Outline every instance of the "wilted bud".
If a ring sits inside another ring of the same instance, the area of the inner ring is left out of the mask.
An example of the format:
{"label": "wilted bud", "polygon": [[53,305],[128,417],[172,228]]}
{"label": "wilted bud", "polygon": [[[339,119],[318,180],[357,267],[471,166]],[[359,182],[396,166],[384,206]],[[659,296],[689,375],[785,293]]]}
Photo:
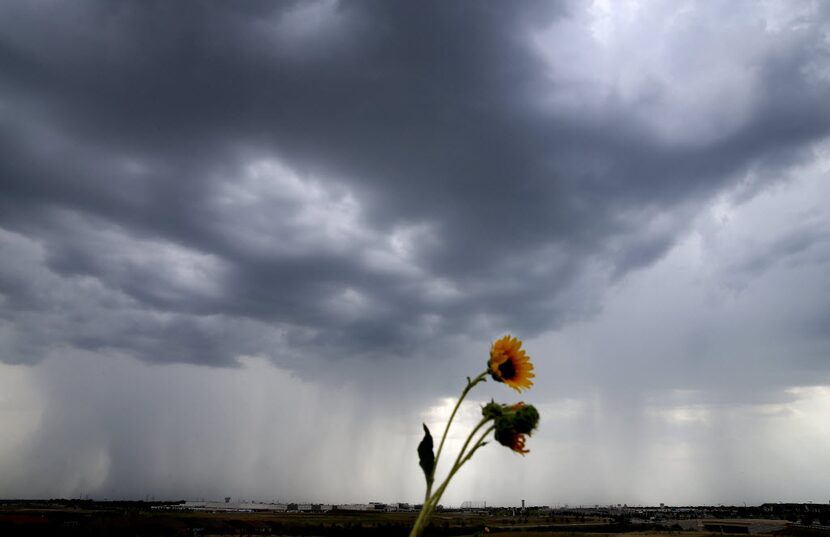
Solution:
{"label": "wilted bud", "polygon": [[495,418],[495,430],[494,435],[496,440],[500,443],[523,455],[530,451],[525,448],[526,435],[530,435],[534,429],[538,426],[539,414],[533,406],[522,403],[509,406],[501,406],[502,413]]}

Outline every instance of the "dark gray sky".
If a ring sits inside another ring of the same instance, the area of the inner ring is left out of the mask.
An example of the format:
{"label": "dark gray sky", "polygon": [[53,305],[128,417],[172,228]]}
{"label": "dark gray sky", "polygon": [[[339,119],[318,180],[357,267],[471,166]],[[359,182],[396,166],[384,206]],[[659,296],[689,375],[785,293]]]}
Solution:
{"label": "dark gray sky", "polygon": [[[448,503],[471,499],[502,503],[720,503],[826,499],[830,441],[830,182],[830,6],[819,2],[336,2],[45,2],[0,4],[0,431],[0,496],[217,497],[334,501],[416,501],[422,492],[414,452],[421,419],[438,427],[464,377],[482,370],[490,342],[508,331],[524,339],[540,375],[525,399],[541,406],[543,422],[524,460],[493,446],[448,490]],[[491,383],[469,404],[464,419],[473,421],[478,403],[492,396],[511,402],[516,396]]]}

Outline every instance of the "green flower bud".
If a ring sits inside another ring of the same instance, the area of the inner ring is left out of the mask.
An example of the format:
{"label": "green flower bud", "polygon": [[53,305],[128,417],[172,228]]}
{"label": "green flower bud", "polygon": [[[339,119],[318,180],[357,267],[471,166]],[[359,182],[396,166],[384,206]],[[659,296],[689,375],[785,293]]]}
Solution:
{"label": "green flower bud", "polygon": [[539,412],[531,405],[524,405],[516,411],[514,419],[514,427],[519,433],[530,434],[535,430],[538,425],[539,419]]}
{"label": "green flower bud", "polygon": [[492,401],[486,405],[482,409],[482,416],[486,419],[495,419],[502,416],[504,407],[501,405]]}

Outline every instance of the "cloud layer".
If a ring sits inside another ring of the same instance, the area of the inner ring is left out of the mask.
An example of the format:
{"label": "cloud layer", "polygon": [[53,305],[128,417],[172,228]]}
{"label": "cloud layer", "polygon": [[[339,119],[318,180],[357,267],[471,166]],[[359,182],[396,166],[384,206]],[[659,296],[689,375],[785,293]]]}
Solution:
{"label": "cloud layer", "polygon": [[3,288],[7,362],[33,363],[62,344],[84,349],[116,349],[152,362],[231,364],[242,354],[263,354],[281,362],[280,349],[328,358],[345,355],[408,356],[423,340],[461,333],[485,337],[507,328],[535,335],[598,310],[605,285],[663,256],[699,209],[724,189],[759,190],[805,154],[805,145],[829,131],[826,19],[818,8],[776,11],[742,3],[725,19],[715,10],[670,4],[612,13],[599,6],[524,3],[519,6],[322,2],[291,4],[250,3],[244,6],[87,2],[42,8],[14,2],[2,7],[2,164]]}

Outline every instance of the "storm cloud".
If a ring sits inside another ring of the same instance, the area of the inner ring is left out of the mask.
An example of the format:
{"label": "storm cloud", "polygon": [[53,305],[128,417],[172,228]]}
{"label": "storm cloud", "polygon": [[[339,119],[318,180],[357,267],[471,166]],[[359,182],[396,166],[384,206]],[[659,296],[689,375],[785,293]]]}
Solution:
{"label": "storm cloud", "polygon": [[[657,58],[609,58],[597,43],[572,43],[571,34],[584,28],[579,6],[525,3],[517,5],[369,3],[191,4],[83,2],[42,7],[12,2],[3,7],[3,188],[4,266],[27,267],[16,274],[4,270],[5,318],[17,341],[5,361],[34,363],[53,345],[121,349],[145,360],[225,364],[246,353],[271,353],[275,342],[323,355],[360,354],[405,355],[426,338],[471,331],[485,336],[509,326],[531,336],[596,310],[604,283],[657,260],[687,226],[690,214],[719,192],[754,180],[759,189],[830,128],[827,94],[825,24],[811,12],[775,32],[749,16],[736,27],[694,27],[706,13],[680,17]],[[599,74],[580,71],[598,60],[608,64]],[[623,47],[640,47],[637,36],[620,35]],[[717,51],[742,42],[734,56]],[[721,30],[713,41],[701,34]]]}

